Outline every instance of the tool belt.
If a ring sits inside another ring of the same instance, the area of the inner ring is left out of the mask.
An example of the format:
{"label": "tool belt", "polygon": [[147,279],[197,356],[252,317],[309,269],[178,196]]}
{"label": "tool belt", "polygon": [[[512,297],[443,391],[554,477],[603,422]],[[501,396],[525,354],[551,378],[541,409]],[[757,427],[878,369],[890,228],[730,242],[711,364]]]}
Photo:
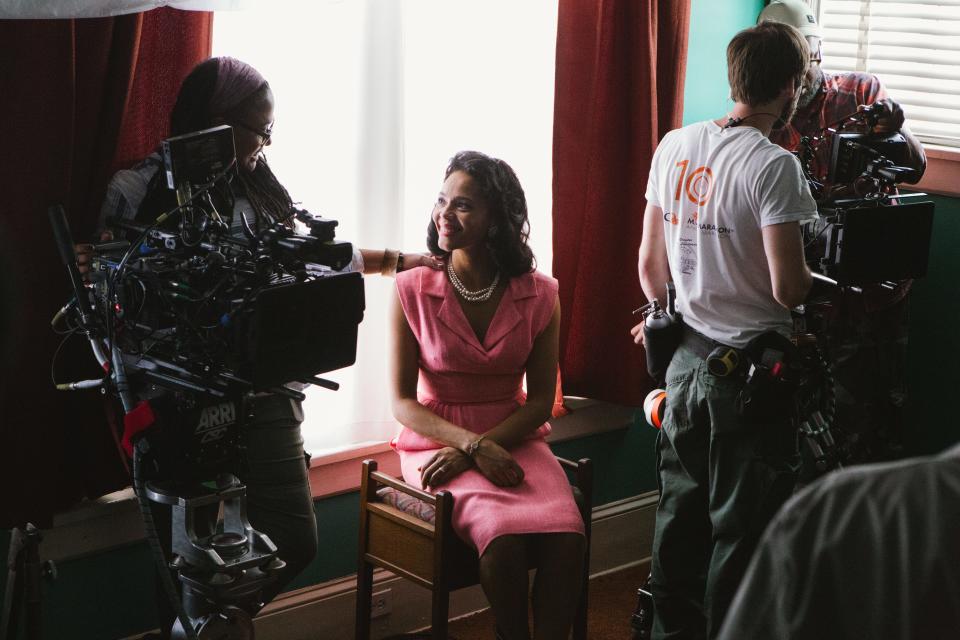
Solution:
{"label": "tool belt", "polygon": [[749,364],[742,351],[714,340],[695,330],[685,325],[683,331],[680,344],[685,347],[699,357],[705,360],[710,373],[718,377],[725,377],[744,372]]}
{"label": "tool belt", "polygon": [[807,378],[808,371],[799,350],[790,339],[774,331],[768,331],[751,340],[743,350],[745,358],[750,362],[745,384],[737,399],[737,411],[748,421],[766,421],[796,417],[798,396],[801,387]]}
{"label": "tool belt", "polygon": [[709,372],[719,378],[737,376],[744,378],[744,385],[736,400],[737,411],[745,420],[758,422],[787,418],[795,415],[798,391],[805,376],[805,371],[797,348],[789,339],[774,331],[768,331],[753,339],[741,350],[714,340],[685,325],[680,344],[705,361]]}

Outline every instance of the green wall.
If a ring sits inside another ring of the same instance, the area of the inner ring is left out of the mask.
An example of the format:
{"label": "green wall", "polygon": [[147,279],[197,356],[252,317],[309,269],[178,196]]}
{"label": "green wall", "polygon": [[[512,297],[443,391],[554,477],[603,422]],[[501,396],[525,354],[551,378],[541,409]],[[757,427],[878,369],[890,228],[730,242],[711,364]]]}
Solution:
{"label": "green wall", "polygon": [[691,19],[685,82],[683,124],[718,118],[728,112],[734,104],[729,99],[729,87],[727,81],[725,52],[727,43],[739,31],[754,24],[757,16],[765,4],[764,0],[735,0],[719,2],[715,0],[692,0]]}
{"label": "green wall", "polygon": [[956,402],[960,388],[960,338],[957,326],[960,315],[960,236],[960,199],[933,195],[935,209],[928,275],[914,283],[910,299],[908,370],[909,389],[907,433],[912,434],[907,443],[909,453],[924,454],[938,452],[960,440],[960,423]]}

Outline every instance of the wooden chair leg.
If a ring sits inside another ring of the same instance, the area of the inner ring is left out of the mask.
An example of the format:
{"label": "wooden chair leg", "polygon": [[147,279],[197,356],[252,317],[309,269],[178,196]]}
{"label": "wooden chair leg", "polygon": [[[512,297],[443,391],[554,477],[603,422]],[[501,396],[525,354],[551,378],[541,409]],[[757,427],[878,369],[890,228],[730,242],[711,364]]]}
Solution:
{"label": "wooden chair leg", "polygon": [[367,504],[374,499],[376,489],[375,484],[371,481],[370,474],[377,470],[377,462],[372,460],[365,460],[362,465],[362,474],[360,491],[361,499],[361,516],[359,530],[356,615],[355,624],[355,640],[370,640],[373,579],[373,565],[365,559],[369,538]]}
{"label": "wooden chair leg", "polygon": [[431,633],[432,640],[447,640],[448,636],[449,596],[449,591],[443,588],[435,588],[432,592]]}
{"label": "wooden chair leg", "polygon": [[592,461],[588,459],[579,459],[577,467],[577,485],[585,498],[585,503],[581,514],[584,520],[586,540],[585,554],[580,601],[578,605],[573,627],[573,640],[587,640],[587,620],[589,597],[590,553],[592,534],[592,512],[593,472]]}
{"label": "wooden chair leg", "polygon": [[584,575],[579,604],[578,604],[572,631],[573,640],[587,640],[587,621],[588,601],[589,569],[585,568]]}
{"label": "wooden chair leg", "polygon": [[358,569],[357,590],[356,617],[356,640],[369,640],[371,628],[372,586],[373,566],[363,561]]}

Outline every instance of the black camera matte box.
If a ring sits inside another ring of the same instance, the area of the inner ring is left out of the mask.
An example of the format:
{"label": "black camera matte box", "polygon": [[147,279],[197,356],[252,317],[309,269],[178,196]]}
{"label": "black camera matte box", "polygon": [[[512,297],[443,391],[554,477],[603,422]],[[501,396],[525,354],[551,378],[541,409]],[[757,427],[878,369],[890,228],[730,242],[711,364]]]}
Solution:
{"label": "black camera matte box", "polygon": [[882,206],[863,206],[846,209],[840,215],[841,222],[829,236],[827,258],[829,270],[840,285],[859,285],[923,277],[927,272],[934,211],[934,202],[922,201]]}
{"label": "black camera matte box", "polygon": [[365,308],[364,288],[361,273],[331,274],[311,281],[267,288],[258,293],[250,313],[242,323],[237,347],[242,359],[237,371],[241,376],[252,381],[256,389],[263,389],[352,365],[355,361],[358,330]]}

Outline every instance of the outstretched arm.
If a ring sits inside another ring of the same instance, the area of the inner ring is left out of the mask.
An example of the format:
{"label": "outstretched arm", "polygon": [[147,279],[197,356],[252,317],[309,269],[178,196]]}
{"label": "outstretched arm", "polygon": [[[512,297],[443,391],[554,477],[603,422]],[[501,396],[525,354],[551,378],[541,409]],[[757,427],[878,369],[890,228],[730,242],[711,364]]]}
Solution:
{"label": "outstretched arm", "polygon": [[427,253],[407,253],[399,251],[386,249],[380,250],[364,249],[358,249],[363,259],[363,274],[372,274],[393,275],[399,271],[410,269],[420,266],[427,266],[434,269],[439,269],[443,266],[439,259]]}

